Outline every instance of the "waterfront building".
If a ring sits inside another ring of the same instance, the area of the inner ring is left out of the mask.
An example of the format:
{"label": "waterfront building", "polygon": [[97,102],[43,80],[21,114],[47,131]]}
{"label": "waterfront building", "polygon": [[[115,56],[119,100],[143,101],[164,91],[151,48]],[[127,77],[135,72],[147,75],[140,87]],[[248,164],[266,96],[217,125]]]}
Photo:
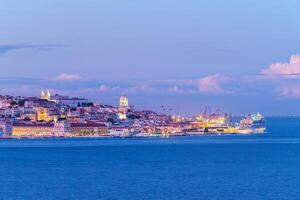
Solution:
{"label": "waterfront building", "polygon": [[64,121],[59,121],[54,123],[54,135],[59,137],[64,136],[69,136],[71,133],[71,125],[69,121],[63,120]]}
{"label": "waterfront building", "polygon": [[86,123],[72,123],[72,124],[67,121],[61,121],[59,122],[42,124],[22,123],[17,123],[13,124],[12,130],[12,134],[10,135],[17,137],[51,137],[56,136],[54,137],[71,136],[99,136],[108,134],[108,130],[106,126],[104,124]]}
{"label": "waterfront building", "polygon": [[122,126],[112,126],[111,128],[110,126],[109,132],[110,136],[119,137],[124,137],[129,136],[130,131],[129,131],[128,127]]}
{"label": "waterfront building", "polygon": [[47,137],[54,136],[54,133],[53,124],[32,124],[18,123],[14,123],[13,126],[12,131],[12,135],[16,137]]}
{"label": "waterfront building", "polygon": [[203,121],[192,121],[194,122],[190,122],[190,128],[205,128],[206,126],[205,122]]}
{"label": "waterfront building", "polygon": [[108,134],[108,130],[106,126],[104,124],[88,123],[71,123],[71,135],[74,136],[101,136],[106,135]]}
{"label": "waterfront building", "polygon": [[0,136],[11,136],[12,134],[12,121],[10,120],[3,120],[1,121],[0,122]]}

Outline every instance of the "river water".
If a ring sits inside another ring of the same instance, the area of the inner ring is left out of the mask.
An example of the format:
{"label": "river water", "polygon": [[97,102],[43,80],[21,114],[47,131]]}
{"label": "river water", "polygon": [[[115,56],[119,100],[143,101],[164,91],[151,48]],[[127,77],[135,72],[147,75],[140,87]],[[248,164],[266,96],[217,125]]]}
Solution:
{"label": "river water", "polygon": [[0,140],[0,199],[105,199],[109,200],[120,199],[136,200],[145,199],[169,199],[173,200],[192,199],[300,199],[300,118],[277,118],[267,118],[267,133],[263,135],[217,135],[165,138],[129,138],[125,139],[107,138],[40,139]]}

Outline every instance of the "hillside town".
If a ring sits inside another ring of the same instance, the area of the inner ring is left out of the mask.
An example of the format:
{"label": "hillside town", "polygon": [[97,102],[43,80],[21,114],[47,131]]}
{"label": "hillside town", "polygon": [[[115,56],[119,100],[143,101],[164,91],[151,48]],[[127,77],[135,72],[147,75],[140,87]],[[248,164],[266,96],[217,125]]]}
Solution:
{"label": "hillside town", "polygon": [[196,116],[191,117],[187,117],[163,114],[148,110],[136,110],[134,106],[129,104],[128,98],[124,95],[121,96],[117,106],[108,105],[95,103],[83,98],[64,96],[57,94],[52,95],[49,90],[43,90],[39,97],[4,96],[0,96],[0,138],[64,137],[162,137],[203,134],[207,133],[212,134],[216,133],[221,134],[252,133],[254,132],[250,127],[254,125],[254,117],[256,117],[259,123],[255,130],[257,132],[264,132],[264,122],[263,118],[260,114],[247,118],[243,119],[242,124],[233,124],[231,120],[231,115],[217,112],[212,113],[206,108],[204,112]]}

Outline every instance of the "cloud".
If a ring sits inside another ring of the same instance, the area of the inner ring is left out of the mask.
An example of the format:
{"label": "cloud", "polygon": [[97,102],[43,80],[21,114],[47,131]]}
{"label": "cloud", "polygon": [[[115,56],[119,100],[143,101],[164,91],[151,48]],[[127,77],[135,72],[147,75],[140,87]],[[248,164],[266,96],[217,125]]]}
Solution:
{"label": "cloud", "polygon": [[[300,98],[300,85],[299,81],[300,71],[300,55],[296,54],[290,56],[290,61],[285,63],[280,62],[271,64],[268,68],[261,70],[261,75],[262,75],[266,76],[261,80],[264,80],[271,85],[273,85],[273,93],[279,95],[283,97],[298,98]],[[258,83],[266,88],[266,86],[262,85],[261,81]],[[265,79],[265,77],[269,77],[272,79]]]}
{"label": "cloud", "polygon": [[104,92],[109,90],[110,88],[109,87],[105,85],[101,85],[99,88],[99,91]]}
{"label": "cloud", "polygon": [[81,76],[76,74],[71,74],[63,73],[59,75],[56,77],[56,80],[63,81],[69,81],[82,80],[82,77]]}
{"label": "cloud", "polygon": [[63,47],[63,45],[0,45],[0,54],[4,54],[14,50],[23,49],[36,49],[43,50],[47,49]]}
{"label": "cloud", "polygon": [[226,93],[230,92],[230,91],[224,88],[223,84],[229,81],[230,79],[230,77],[218,74],[214,74],[214,75],[207,76],[199,79],[198,82],[198,87],[199,91],[203,92],[214,93]]}
{"label": "cloud", "polygon": [[98,91],[103,92],[112,92],[117,91],[119,91],[117,90],[121,88],[118,86],[113,86],[103,85],[104,84],[100,85],[99,89],[98,90]]}
{"label": "cloud", "polygon": [[300,96],[300,85],[292,84],[293,85],[289,84],[285,84],[283,85],[282,85],[276,88],[276,90],[279,94],[283,96],[290,97],[299,98]]}
{"label": "cloud", "polygon": [[271,64],[268,68],[261,70],[261,74],[264,75],[276,76],[285,75],[300,75],[300,55],[299,55],[296,54],[291,56],[290,61],[289,63],[277,63]]}
{"label": "cloud", "polygon": [[63,73],[52,79],[34,79],[22,78],[20,79],[0,78],[0,83],[4,89],[10,85],[16,87],[19,85],[35,85],[42,89],[42,88],[46,89],[51,88],[55,91],[62,91],[67,94],[76,94],[80,96],[99,97],[102,95],[116,95],[124,93],[131,95],[158,95],[162,96],[179,95],[203,96],[208,95],[230,95],[234,94],[239,95],[250,95],[261,93],[265,94],[266,85],[269,91],[274,93],[275,83],[269,84],[271,80],[247,80],[243,77],[230,77],[220,74],[215,74],[198,78],[182,79],[148,80],[122,81],[114,81],[87,79],[77,74]]}

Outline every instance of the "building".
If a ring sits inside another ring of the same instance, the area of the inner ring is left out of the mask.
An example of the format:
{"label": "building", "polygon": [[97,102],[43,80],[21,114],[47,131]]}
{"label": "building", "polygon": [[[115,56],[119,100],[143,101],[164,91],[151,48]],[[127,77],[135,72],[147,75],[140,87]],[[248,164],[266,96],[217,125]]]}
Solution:
{"label": "building", "polygon": [[88,123],[71,123],[71,135],[74,136],[100,136],[107,135],[108,133],[108,129],[104,124]]}
{"label": "building", "polygon": [[46,91],[42,90],[41,92],[40,99],[41,99],[49,101],[51,100],[51,94],[49,90],[44,90]]}
{"label": "building", "polygon": [[[67,120],[58,122],[53,123],[41,124],[32,123],[28,124],[24,123],[14,123],[11,130],[12,136],[19,137],[62,137],[67,136],[65,137],[76,136],[103,136],[108,134],[108,130],[106,126],[104,124],[88,123],[70,123]],[[9,129],[7,126],[5,130],[8,134]],[[2,130],[1,127],[1,123],[0,126],[0,131]]]}
{"label": "building", "polygon": [[71,133],[71,125],[69,121],[64,120],[64,121],[55,122],[54,125],[54,135],[60,137],[65,136],[69,136]]}
{"label": "building", "polygon": [[128,109],[129,103],[128,102],[128,98],[124,95],[122,95],[119,100],[119,106],[124,108]]}
{"label": "building", "polygon": [[124,126],[112,126],[109,131],[109,135],[111,136],[118,137],[125,137],[129,136],[130,132],[129,128]]}
{"label": "building", "polygon": [[124,120],[127,119],[127,115],[126,115],[129,108],[129,105],[127,97],[124,95],[122,95],[119,100],[118,113],[118,117],[120,120]]}
{"label": "building", "polygon": [[54,116],[49,114],[49,109],[47,108],[41,107],[37,109],[36,118],[37,121],[43,121],[47,122],[52,121],[54,120]]}
{"label": "building", "polygon": [[19,137],[49,137],[54,136],[54,133],[53,124],[32,124],[18,123],[14,123],[13,125],[12,132],[12,136]]}
{"label": "building", "polygon": [[83,104],[87,104],[88,102],[88,100],[84,98],[72,97],[72,98],[67,96],[63,96],[56,94],[53,96],[52,96],[51,100],[55,102],[60,105],[68,106],[72,108],[75,108]]}
{"label": "building", "polygon": [[35,121],[36,119],[36,113],[25,113],[20,115],[20,119],[27,121]]}
{"label": "building", "polygon": [[10,105],[11,107],[11,104],[8,100],[4,99],[0,99],[0,108],[4,108],[4,109],[9,107]]}
{"label": "building", "polygon": [[12,121],[10,120],[3,120],[5,121],[0,121],[0,137],[4,137],[11,136],[12,134]]}

